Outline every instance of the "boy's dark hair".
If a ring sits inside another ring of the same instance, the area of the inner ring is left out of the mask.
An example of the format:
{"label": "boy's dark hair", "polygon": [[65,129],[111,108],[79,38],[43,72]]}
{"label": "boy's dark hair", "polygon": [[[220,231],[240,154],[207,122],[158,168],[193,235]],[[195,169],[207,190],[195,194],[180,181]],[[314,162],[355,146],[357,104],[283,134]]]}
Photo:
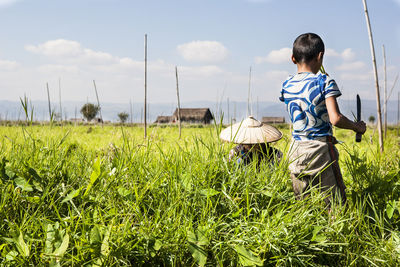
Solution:
{"label": "boy's dark hair", "polygon": [[297,37],[293,44],[293,55],[297,63],[307,63],[317,57],[320,52],[324,52],[325,51],[325,47],[323,42],[321,38],[316,34],[312,33],[305,33]]}

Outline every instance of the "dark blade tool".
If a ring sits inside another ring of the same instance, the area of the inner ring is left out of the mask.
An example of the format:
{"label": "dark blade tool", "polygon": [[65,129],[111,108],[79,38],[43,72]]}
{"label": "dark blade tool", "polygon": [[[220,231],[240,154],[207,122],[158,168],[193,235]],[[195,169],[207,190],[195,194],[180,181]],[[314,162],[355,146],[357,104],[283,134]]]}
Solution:
{"label": "dark blade tool", "polygon": [[[361,101],[359,96],[357,93],[357,116],[356,121],[359,122],[361,121]],[[356,142],[361,142],[362,136],[362,134],[358,133],[356,135]]]}

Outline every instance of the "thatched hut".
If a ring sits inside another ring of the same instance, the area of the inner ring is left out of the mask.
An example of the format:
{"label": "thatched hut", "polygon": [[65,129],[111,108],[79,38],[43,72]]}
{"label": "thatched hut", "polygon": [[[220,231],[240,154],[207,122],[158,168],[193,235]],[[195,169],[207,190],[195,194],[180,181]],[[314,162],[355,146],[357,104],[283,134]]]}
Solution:
{"label": "thatched hut", "polygon": [[[180,113],[181,121],[183,122],[194,123],[198,123],[209,124],[214,118],[209,108],[182,108],[180,109]],[[173,119],[178,122],[178,110],[177,108],[173,114]]]}
{"label": "thatched hut", "polygon": [[276,124],[285,123],[285,117],[262,117],[262,123],[269,124]]}
{"label": "thatched hut", "polygon": [[155,122],[156,123],[169,123],[173,122],[174,119],[173,116],[158,116]]}

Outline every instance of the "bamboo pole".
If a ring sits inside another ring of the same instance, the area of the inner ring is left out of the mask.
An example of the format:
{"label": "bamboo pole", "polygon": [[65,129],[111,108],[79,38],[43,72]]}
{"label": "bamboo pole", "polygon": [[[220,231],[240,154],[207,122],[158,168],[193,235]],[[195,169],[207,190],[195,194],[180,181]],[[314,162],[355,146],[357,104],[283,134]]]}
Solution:
{"label": "bamboo pole", "polygon": [[249,75],[248,88],[248,92],[247,107],[247,117],[251,115],[250,104],[250,97],[251,81],[251,71],[252,69],[250,65]]}
{"label": "bamboo pole", "polygon": [[50,100],[49,87],[47,82],[46,84],[47,90],[48,102],[49,116],[50,122],[52,122],[51,105]]}
{"label": "bamboo pole", "polygon": [[398,99],[397,103],[398,101],[397,110],[397,136],[399,136],[399,129],[400,113],[400,92],[398,92]]}
{"label": "bamboo pole", "polygon": [[75,119],[74,126],[76,126],[77,120],[77,108],[75,105],[75,114],[74,115]]}
{"label": "bamboo pole", "polygon": [[144,41],[144,138],[147,138],[147,34],[145,34]]}
{"label": "bamboo pole", "polygon": [[234,105],[234,109],[233,114],[234,112],[233,117],[233,122],[237,123],[236,122],[236,111],[237,105],[235,100]]}
{"label": "bamboo pole", "polygon": [[229,125],[231,123],[230,118],[230,108],[229,103],[230,105],[229,101],[229,97],[227,97],[227,120]]}
{"label": "bamboo pole", "polygon": [[103,120],[102,115],[101,108],[98,95],[97,88],[95,81],[94,79],[93,81],[94,87],[97,100],[97,102],[99,109],[100,117],[102,125],[103,125]]}
{"label": "bamboo pole", "polygon": [[59,98],[60,114],[60,118],[61,122],[63,121],[62,116],[62,109],[61,94],[61,78],[59,78]]}
{"label": "bamboo pole", "polygon": [[386,60],[385,47],[386,46],[382,45],[383,58],[384,76],[384,104],[383,108],[384,116],[384,136],[386,139],[387,135],[387,98],[388,100],[387,93],[387,77],[386,64]]}
{"label": "bamboo pole", "polygon": [[256,109],[257,119],[261,119],[259,117],[259,98],[257,95],[257,100]]}
{"label": "bamboo pole", "polygon": [[388,100],[390,98],[394,88],[395,88],[395,86],[398,80],[399,74],[397,74],[393,84],[389,93],[386,100]]}
{"label": "bamboo pole", "polygon": [[366,21],[369,36],[371,53],[374,72],[375,82],[376,91],[377,111],[378,129],[379,137],[379,141],[380,151],[383,152],[384,150],[383,138],[382,129],[382,123],[381,108],[380,99],[379,84],[378,75],[375,56],[375,52],[372,33],[368,11],[366,0],[362,0],[363,2]]}
{"label": "bamboo pole", "polygon": [[130,115],[131,119],[130,117],[131,124],[133,124],[133,105],[131,99],[130,101]]}
{"label": "bamboo pole", "polygon": [[181,124],[180,103],[179,90],[178,73],[177,66],[175,66],[176,82],[177,101],[178,105],[178,117],[179,133],[179,139],[181,139]]}

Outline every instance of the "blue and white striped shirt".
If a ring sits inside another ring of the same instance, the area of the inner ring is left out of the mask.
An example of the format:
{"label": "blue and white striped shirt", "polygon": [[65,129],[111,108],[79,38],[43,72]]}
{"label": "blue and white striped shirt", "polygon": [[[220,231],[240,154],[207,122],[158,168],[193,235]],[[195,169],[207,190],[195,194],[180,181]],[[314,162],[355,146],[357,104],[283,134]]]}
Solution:
{"label": "blue and white striped shirt", "polygon": [[295,140],[312,140],[319,137],[328,136],[332,136],[332,126],[330,122],[325,102],[325,99],[332,96],[339,97],[341,93],[335,81],[325,74],[315,74],[308,72],[302,72],[290,77],[283,83],[280,100],[286,104],[289,115],[293,125],[293,131],[292,135]]}

